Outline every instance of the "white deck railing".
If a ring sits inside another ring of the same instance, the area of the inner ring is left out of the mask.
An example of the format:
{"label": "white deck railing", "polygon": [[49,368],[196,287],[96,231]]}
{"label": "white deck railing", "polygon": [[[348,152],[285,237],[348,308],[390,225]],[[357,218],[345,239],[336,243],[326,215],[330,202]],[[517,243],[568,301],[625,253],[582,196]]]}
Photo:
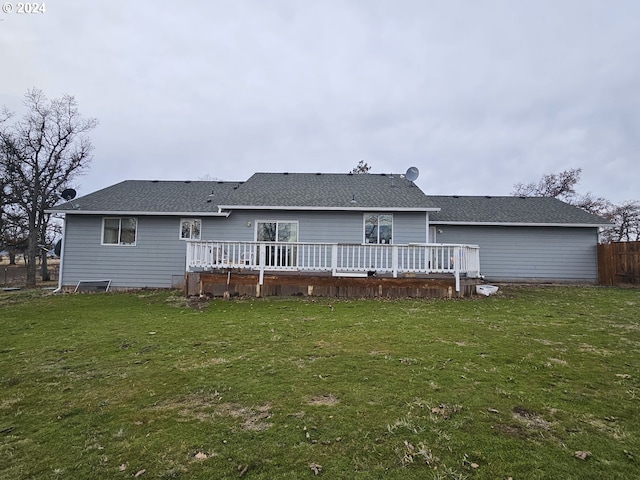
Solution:
{"label": "white deck railing", "polygon": [[198,271],[229,268],[238,269],[256,270],[260,272],[260,285],[266,271],[330,272],[335,276],[365,276],[374,272],[379,273],[392,274],[394,278],[401,274],[408,273],[419,274],[442,273],[454,275],[456,280],[456,291],[460,290],[460,275],[478,276],[480,271],[479,260],[479,247],[475,245],[441,244],[420,244],[398,245],[317,243],[248,242],[210,241],[187,241],[186,264],[186,271]]}

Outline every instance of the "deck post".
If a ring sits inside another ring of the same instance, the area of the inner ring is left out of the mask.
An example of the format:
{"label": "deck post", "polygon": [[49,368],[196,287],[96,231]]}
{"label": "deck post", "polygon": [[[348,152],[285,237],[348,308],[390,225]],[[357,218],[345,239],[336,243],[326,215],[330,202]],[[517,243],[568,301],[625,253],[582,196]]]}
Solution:
{"label": "deck post", "polygon": [[263,242],[261,245],[260,243],[259,268],[260,266],[259,271],[260,271],[259,276],[259,285],[263,285],[264,277],[264,273],[266,261],[266,246]]}
{"label": "deck post", "polygon": [[191,257],[192,256],[191,252],[193,248],[191,241],[187,241],[186,244],[186,252],[185,261],[186,263],[185,268],[185,272],[189,272],[190,271]]}
{"label": "deck post", "polygon": [[336,276],[337,271],[338,257],[338,245],[334,243],[331,247],[331,264],[332,276]]}
{"label": "deck post", "polygon": [[458,246],[454,248],[454,272],[455,280],[456,292],[460,293],[460,267],[461,259],[460,257],[462,252],[460,247]]}
{"label": "deck post", "polygon": [[392,266],[393,278],[397,278],[398,272],[398,246],[393,244],[392,249]]}

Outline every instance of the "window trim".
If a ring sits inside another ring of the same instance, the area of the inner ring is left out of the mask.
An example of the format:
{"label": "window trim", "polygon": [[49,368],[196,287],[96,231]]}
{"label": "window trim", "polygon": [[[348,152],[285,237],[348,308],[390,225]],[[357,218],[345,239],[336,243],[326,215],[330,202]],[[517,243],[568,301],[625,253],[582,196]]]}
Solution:
{"label": "window trim", "polygon": [[[362,219],[362,240],[363,244],[368,245],[394,245],[394,217],[393,213],[383,212],[364,212]],[[380,230],[378,227],[377,238],[378,242],[372,243],[367,242],[366,228],[367,224],[367,218],[375,215],[378,219],[378,226],[379,224],[379,216],[389,216],[391,219],[391,238],[389,243],[380,243]]]}
{"label": "window trim", "polygon": [[[202,228],[202,222],[201,218],[190,217],[180,218],[179,227],[179,239],[187,241],[188,240],[201,240]],[[190,235],[188,238],[182,236],[182,224],[187,221],[190,222]],[[192,235],[194,222],[199,222],[200,226],[197,239]]]}
{"label": "window trim", "polygon": [[[299,243],[299,220],[271,220],[259,219],[254,222],[255,226],[254,233],[254,241],[259,242],[272,242],[268,240],[258,240],[258,232],[260,223],[276,223],[276,239],[274,243]],[[282,223],[294,224],[296,227],[296,242],[283,242],[277,240],[279,224]]]}
{"label": "window trim", "polygon": [[[129,247],[133,247],[137,245],[138,235],[137,231],[138,229],[138,218],[131,216],[123,216],[119,217],[102,217],[101,241],[101,245],[106,246],[114,246]],[[122,219],[132,219],[135,221],[134,240],[132,243],[125,243],[121,241],[122,237]],[[110,242],[105,242],[105,225],[107,220],[119,220],[118,231],[118,242],[114,243]]]}

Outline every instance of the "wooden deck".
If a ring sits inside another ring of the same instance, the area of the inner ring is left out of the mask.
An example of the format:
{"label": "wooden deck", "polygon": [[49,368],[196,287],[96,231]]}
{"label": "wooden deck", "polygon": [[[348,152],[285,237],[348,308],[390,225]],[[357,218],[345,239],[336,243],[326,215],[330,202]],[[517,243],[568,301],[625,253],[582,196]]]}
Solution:
{"label": "wooden deck", "polygon": [[[287,242],[207,241],[188,241],[186,255],[187,295],[202,294],[218,295],[220,284],[228,294],[264,296],[279,295],[302,295],[368,297],[401,297],[405,296],[438,297],[467,296],[477,282],[468,279],[480,277],[479,250],[478,245],[446,244],[360,244]],[[232,272],[233,282],[227,276],[227,272]],[[453,294],[448,290],[453,280]],[[215,275],[224,274],[223,279]],[[368,277],[374,271],[376,276]]]}
{"label": "wooden deck", "polygon": [[249,297],[287,296],[305,296],[355,298],[438,298],[469,297],[475,293],[475,285],[482,282],[476,278],[462,278],[459,293],[455,287],[455,278],[451,275],[407,275],[396,278],[389,276],[351,277],[336,277],[329,274],[313,274],[284,272],[276,274],[264,274],[262,286],[259,282],[260,278],[259,272],[233,271],[217,271],[213,272],[187,272],[185,282],[185,296],[203,295],[215,297],[234,296]]}

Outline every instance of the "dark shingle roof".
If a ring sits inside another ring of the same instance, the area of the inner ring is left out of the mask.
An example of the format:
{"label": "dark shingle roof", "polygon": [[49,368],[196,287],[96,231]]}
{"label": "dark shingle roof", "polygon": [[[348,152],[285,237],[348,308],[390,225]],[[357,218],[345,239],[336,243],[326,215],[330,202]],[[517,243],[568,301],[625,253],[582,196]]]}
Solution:
{"label": "dark shingle roof", "polygon": [[239,182],[191,181],[154,181],[128,180],[65,203],[55,208],[55,211],[82,213],[115,212],[182,213],[212,213],[218,210],[217,204],[212,198],[222,199],[239,186]]}
{"label": "dark shingle roof", "polygon": [[418,187],[398,175],[375,175],[292,173],[256,173],[247,182],[183,181],[149,181],[131,180],[122,182],[58,206],[53,210],[80,213],[115,212],[181,213],[186,212],[198,213],[217,212],[219,206],[238,208],[257,208],[278,207],[293,209],[382,209],[427,211],[436,208]]}
{"label": "dark shingle roof", "polygon": [[275,173],[256,173],[229,196],[227,205],[246,207],[253,206],[265,208],[272,207],[345,209],[362,208],[428,210],[436,207],[417,186],[399,175],[375,174]]}
{"label": "dark shingle roof", "polygon": [[504,197],[476,196],[429,196],[430,200],[441,208],[440,212],[430,214],[430,222],[434,223],[493,224],[563,225],[591,225],[595,226],[607,224],[606,220],[554,198],[542,197],[516,197],[512,196]]}
{"label": "dark shingle roof", "polygon": [[220,207],[224,210],[257,208],[310,209],[405,210],[430,211],[430,222],[437,224],[516,224],[539,225],[578,225],[599,226],[607,223],[603,219],[553,198],[531,197],[427,196],[416,186],[399,175],[360,174],[256,173],[245,182],[191,181],[151,181],[131,180],[122,182],[60,205],[51,211],[81,214],[113,213],[184,214],[216,215]]}

